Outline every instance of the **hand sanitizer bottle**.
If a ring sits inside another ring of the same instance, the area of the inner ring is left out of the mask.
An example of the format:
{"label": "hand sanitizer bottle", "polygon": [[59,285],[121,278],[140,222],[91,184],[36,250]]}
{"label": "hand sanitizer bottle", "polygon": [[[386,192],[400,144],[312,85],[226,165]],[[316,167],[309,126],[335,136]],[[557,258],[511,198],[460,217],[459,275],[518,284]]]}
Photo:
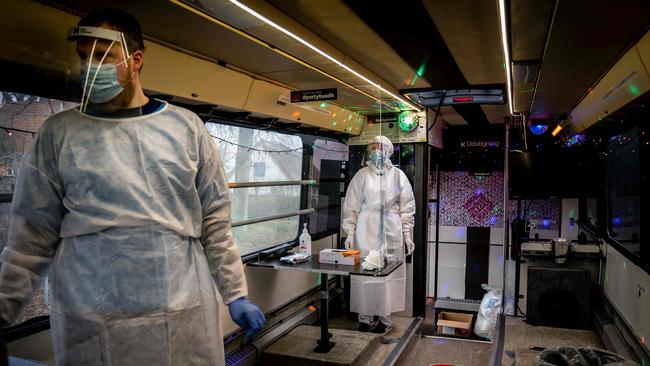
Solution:
{"label": "hand sanitizer bottle", "polygon": [[299,238],[299,247],[300,253],[305,253],[303,254],[311,255],[312,251],[311,242],[311,237],[308,232],[307,225],[307,223],[304,223],[304,226],[303,231]]}

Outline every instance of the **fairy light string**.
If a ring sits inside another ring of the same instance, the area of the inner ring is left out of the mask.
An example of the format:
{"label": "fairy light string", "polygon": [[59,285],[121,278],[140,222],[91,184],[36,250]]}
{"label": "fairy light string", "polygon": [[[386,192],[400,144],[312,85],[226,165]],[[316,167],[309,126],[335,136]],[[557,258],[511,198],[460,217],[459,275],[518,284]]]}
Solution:
{"label": "fairy light string", "polygon": [[[214,135],[210,134],[213,138],[223,143],[250,151],[255,152],[267,154],[288,154],[294,152],[304,151],[306,148],[305,146],[291,149],[279,150],[274,150],[262,149],[254,147],[246,146],[236,143],[227,140]],[[335,153],[346,154],[350,152],[346,150],[338,150],[327,148],[316,144],[312,144],[307,147],[313,150],[318,149]]]}

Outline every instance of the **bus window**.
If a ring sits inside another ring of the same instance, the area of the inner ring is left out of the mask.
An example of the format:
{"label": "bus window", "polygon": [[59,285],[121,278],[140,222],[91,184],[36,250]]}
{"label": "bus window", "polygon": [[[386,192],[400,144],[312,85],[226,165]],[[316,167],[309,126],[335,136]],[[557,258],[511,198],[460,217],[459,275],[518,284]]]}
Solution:
{"label": "bus window", "polygon": [[[207,122],[206,126],[211,134],[220,152],[228,182],[245,183],[255,182],[298,181],[302,179],[303,144],[300,137],[271,131],[259,130],[211,122]],[[236,222],[298,211],[301,203],[301,185],[288,185],[286,186],[267,186],[231,189],[232,207],[233,235],[242,255],[250,254],[297,238],[300,217],[296,216],[238,226]]]}
{"label": "bus window", "polygon": [[640,225],[640,144],[638,128],[634,128],[619,135],[611,137],[608,143],[608,165],[607,190],[609,207],[608,228],[611,237],[632,252],[640,255],[641,250]]}
{"label": "bus window", "polygon": [[[47,118],[56,113],[75,107],[76,103],[69,102],[24,94],[0,91],[0,251],[7,245],[8,235],[7,231],[10,215],[11,202],[17,175],[23,154],[28,150],[34,138],[35,134]],[[21,323],[31,318],[50,314],[45,299],[45,292],[42,287],[36,291],[31,301],[17,317],[14,323]]]}

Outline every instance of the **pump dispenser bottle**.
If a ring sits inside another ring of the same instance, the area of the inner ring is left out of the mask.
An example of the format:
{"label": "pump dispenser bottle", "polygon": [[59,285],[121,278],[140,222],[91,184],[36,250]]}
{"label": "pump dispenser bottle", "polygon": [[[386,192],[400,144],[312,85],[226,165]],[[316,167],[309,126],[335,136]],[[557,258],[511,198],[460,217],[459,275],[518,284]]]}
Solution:
{"label": "pump dispenser bottle", "polygon": [[307,222],[302,225],[304,226],[303,231],[299,238],[299,252],[304,254],[311,255],[312,252],[311,237],[308,232],[307,226]]}

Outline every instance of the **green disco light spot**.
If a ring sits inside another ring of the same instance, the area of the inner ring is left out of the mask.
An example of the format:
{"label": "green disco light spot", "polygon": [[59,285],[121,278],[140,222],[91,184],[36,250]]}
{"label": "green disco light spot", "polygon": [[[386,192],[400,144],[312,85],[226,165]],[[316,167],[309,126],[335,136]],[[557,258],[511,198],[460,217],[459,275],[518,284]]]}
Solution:
{"label": "green disco light spot", "polygon": [[410,111],[400,112],[398,123],[399,129],[405,132],[410,132],[417,128],[419,124],[419,119],[416,113]]}

